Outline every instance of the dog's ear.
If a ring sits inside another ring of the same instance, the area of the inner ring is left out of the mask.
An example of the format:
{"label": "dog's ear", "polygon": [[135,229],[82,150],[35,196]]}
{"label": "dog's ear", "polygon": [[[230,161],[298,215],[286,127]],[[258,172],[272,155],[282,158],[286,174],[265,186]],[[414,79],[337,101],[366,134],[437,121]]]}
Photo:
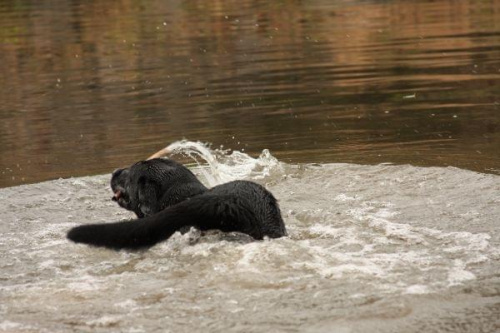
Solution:
{"label": "dog's ear", "polygon": [[113,171],[110,182],[110,185],[113,191],[114,192],[119,189],[126,189],[129,183],[129,168],[124,168],[122,169],[117,169]]}
{"label": "dog's ear", "polygon": [[152,181],[145,177],[140,177],[138,181],[137,186],[138,209],[142,212],[143,216],[149,216],[156,213],[156,212],[160,211],[160,203],[159,201],[161,193],[161,186],[156,181]]}

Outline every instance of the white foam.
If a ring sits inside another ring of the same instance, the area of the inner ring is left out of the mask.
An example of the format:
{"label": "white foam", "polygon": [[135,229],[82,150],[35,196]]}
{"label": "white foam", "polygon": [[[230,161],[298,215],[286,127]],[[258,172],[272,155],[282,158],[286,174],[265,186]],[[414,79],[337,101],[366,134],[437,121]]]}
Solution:
{"label": "white foam", "polygon": [[102,287],[101,282],[96,278],[92,276],[88,275],[84,275],[79,277],[76,281],[67,283],[67,287],[68,289],[75,292],[86,292],[100,290]]}
{"label": "white foam", "polygon": [[125,309],[130,310],[134,310],[138,308],[137,302],[131,299],[127,299],[127,300],[120,302],[114,304],[114,306]]}
{"label": "white foam", "polygon": [[6,320],[1,322],[0,323],[0,330],[2,331],[11,332],[15,329],[17,329],[26,328],[20,323],[14,322]]}
{"label": "white foam", "polygon": [[413,286],[409,286],[404,292],[406,294],[426,294],[430,293],[430,290],[428,286],[422,285],[411,285]]}
{"label": "white foam", "polygon": [[123,317],[119,316],[106,315],[99,318],[87,321],[86,322],[87,325],[95,327],[112,327],[118,325],[121,321]]}
{"label": "white foam", "polygon": [[259,258],[261,254],[261,250],[260,252],[261,247],[259,243],[252,243],[250,244],[246,244],[243,252],[242,253],[242,257],[238,260],[237,264],[241,270],[242,269],[249,271],[256,272],[258,272],[259,271],[258,266],[254,265],[254,262],[255,258]]}
{"label": "white foam", "polygon": [[[380,288],[392,292],[398,290],[410,294],[423,294],[476,279],[476,275],[466,268],[469,264],[489,262],[492,248],[489,243],[490,236],[484,233],[456,232],[441,231],[437,229],[418,227],[396,221],[402,216],[391,203],[377,202],[363,202],[359,197],[354,204],[358,207],[347,210],[348,216],[353,218],[351,225],[330,220],[332,224],[316,223],[307,228],[307,232],[318,240],[332,239],[329,247],[313,245],[314,239],[299,242],[312,257],[306,257],[305,262],[298,257],[292,265],[296,269],[306,267],[313,270],[322,277],[336,279],[348,276],[361,278],[370,276],[377,279]],[[329,211],[315,209],[301,215],[308,216],[307,220],[321,220],[320,216],[334,216]],[[457,261],[452,258],[460,254],[461,260]],[[402,273],[407,281],[397,278]],[[435,276],[428,281],[427,275]],[[410,272],[426,272],[416,274]],[[449,259],[445,256],[449,252]]]}
{"label": "white foam", "polygon": [[337,195],[334,199],[336,201],[345,202],[349,201],[353,201],[356,200],[355,198],[351,196],[347,196],[347,195],[342,193],[342,194]]}
{"label": "white foam", "polygon": [[264,149],[258,158],[253,158],[247,154],[239,151],[233,151],[229,155],[227,150],[211,150],[208,144],[183,140],[172,143],[166,148],[173,153],[181,153],[194,159],[198,165],[201,165],[198,158],[205,160],[208,165],[208,169],[200,167],[200,171],[210,187],[234,180],[248,178],[260,179],[269,175],[271,170],[280,166],[278,160],[272,156],[268,150]]}
{"label": "white foam", "polygon": [[453,266],[451,269],[448,274],[448,278],[449,286],[452,286],[462,284],[463,282],[472,280],[476,279],[476,276],[471,272],[466,270],[466,264],[461,260],[458,259],[453,261]]}

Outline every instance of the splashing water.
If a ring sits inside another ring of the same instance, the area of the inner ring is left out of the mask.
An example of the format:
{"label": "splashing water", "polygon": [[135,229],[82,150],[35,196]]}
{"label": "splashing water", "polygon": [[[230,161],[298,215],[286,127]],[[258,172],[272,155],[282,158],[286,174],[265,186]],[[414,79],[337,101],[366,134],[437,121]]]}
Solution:
{"label": "splashing water", "polygon": [[190,157],[194,159],[198,166],[202,165],[197,157],[200,157],[208,163],[208,169],[200,168],[200,171],[209,186],[214,186],[234,180],[249,177],[256,179],[261,179],[269,175],[272,168],[279,168],[280,164],[277,159],[273,157],[267,149],[264,149],[258,158],[253,158],[246,154],[239,151],[233,151],[230,155],[227,150],[211,150],[207,144],[185,140],[181,140],[173,143],[165,148],[173,154],[182,154]]}
{"label": "splashing water", "polygon": [[168,329],[177,332],[191,332],[203,327],[208,331],[285,331],[291,327],[307,332],[354,331],[434,331],[427,326],[443,328],[467,317],[468,331],[486,331],[498,323],[500,236],[497,219],[500,214],[500,177],[451,168],[423,168],[387,165],[366,166],[349,164],[292,165],[279,162],[265,149],[257,159],[238,151],[213,150],[200,142],[178,141],[167,147],[174,152],[190,156],[198,162],[193,171],[211,186],[235,179],[247,179],[263,184],[278,197],[290,237],[256,242],[238,234],[225,234],[215,231],[204,234],[194,230],[184,235],[179,234],[145,252],[116,252],[72,244],[65,240],[65,231],[78,224],[119,220],[133,217],[109,200],[109,175],[60,180],[0,190],[1,217],[0,266],[0,331],[103,331],[115,330],[141,332]]}

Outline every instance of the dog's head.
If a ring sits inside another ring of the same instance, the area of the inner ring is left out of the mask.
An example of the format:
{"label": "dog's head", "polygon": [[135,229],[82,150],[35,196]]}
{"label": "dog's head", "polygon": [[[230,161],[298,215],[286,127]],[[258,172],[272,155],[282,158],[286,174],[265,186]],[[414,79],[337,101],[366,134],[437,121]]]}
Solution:
{"label": "dog's head", "polygon": [[119,169],[115,170],[112,174],[110,185],[113,192],[112,200],[118,203],[121,207],[134,212],[140,218],[154,214],[165,208],[178,203],[186,199],[204,192],[206,188],[196,177],[191,171],[184,166],[172,160],[155,158],[150,160],[138,162],[127,168]]}
{"label": "dog's head", "polygon": [[129,173],[130,173],[129,167],[122,169],[116,169],[112,174],[111,183],[110,181],[111,188],[114,194],[112,200],[117,202],[120,206],[128,210],[133,210],[132,204],[129,191],[130,181]]}

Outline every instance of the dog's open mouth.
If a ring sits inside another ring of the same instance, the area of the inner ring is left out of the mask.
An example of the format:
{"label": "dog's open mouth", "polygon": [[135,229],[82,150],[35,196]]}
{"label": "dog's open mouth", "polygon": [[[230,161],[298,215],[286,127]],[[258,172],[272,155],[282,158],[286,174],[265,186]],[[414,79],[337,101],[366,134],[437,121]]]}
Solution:
{"label": "dog's open mouth", "polygon": [[118,201],[122,196],[122,191],[120,190],[118,190],[114,192],[114,196],[112,198],[113,201]]}
{"label": "dog's open mouth", "polygon": [[120,206],[125,208],[128,209],[130,208],[130,199],[125,189],[118,187],[119,188],[115,188],[113,193],[114,193],[112,197],[112,201],[117,202]]}

